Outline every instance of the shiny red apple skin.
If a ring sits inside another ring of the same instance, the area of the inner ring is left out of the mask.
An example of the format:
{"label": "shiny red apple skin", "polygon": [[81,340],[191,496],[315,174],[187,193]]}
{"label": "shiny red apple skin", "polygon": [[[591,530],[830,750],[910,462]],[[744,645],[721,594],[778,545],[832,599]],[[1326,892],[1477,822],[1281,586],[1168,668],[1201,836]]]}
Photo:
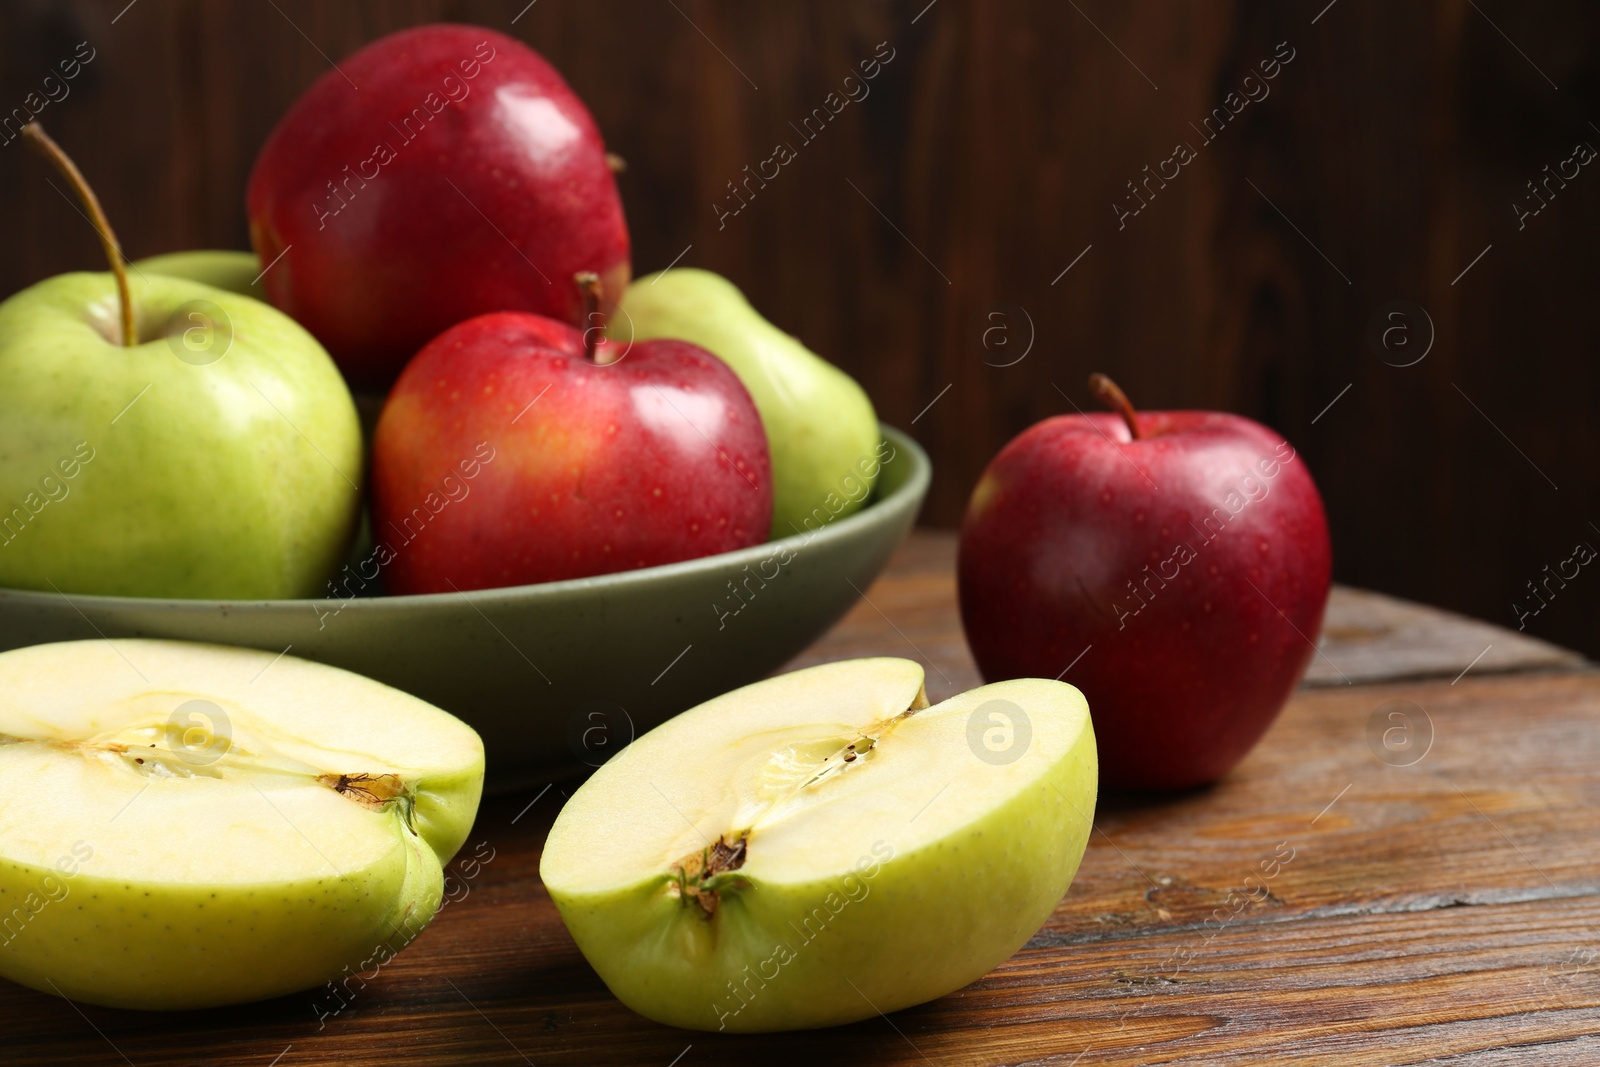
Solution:
{"label": "shiny red apple skin", "polygon": [[1012,440],[989,465],[973,493],[961,532],[958,567],[961,619],[984,679],[1057,675],[1082,689],[1091,705],[1103,781],[1113,787],[1177,789],[1215,781],[1243,759],[1284,706],[1314,652],[1331,580],[1330,544],[1323,504],[1303,459],[1273,430],[1240,416],[1195,411],[1147,412],[1137,415],[1142,437],[1135,442],[1120,416],[1098,414],[1054,417]]}
{"label": "shiny red apple skin", "polygon": [[619,298],[630,277],[630,243],[619,194],[593,117],[552,66],[522,43],[485,28],[454,25],[426,25],[386,36],[343,59],[305,91],[273,130],[254,165],[246,192],[252,242],[267,270],[262,281],[272,302],[318,337],[356,388],[386,387],[421,346],[450,326],[482,313],[505,310],[534,312],[581,325],[585,305],[571,278],[580,270],[599,274],[606,294]]}
{"label": "shiny red apple skin", "polygon": [[579,330],[526,313],[498,313],[471,319],[447,330],[415,356],[396,383],[380,415],[372,447],[372,524],[387,591],[392,594],[433,593],[537,583],[659,565],[746,547],[764,541],[771,519],[772,487],[767,439],[754,403],[732,369],[700,347],[670,339],[635,343],[608,366],[588,361]]}

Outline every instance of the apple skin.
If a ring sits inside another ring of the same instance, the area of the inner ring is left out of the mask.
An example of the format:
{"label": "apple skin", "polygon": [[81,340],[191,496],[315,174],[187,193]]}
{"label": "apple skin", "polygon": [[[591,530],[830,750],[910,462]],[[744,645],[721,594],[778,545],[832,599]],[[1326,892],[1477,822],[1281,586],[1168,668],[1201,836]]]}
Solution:
{"label": "apple skin", "polygon": [[260,281],[261,265],[254,253],[240,251],[207,249],[171,252],[144,258],[131,264],[136,273],[157,273],[198,282],[230,292],[251,297],[266,303],[270,301]]}
{"label": "apple skin", "polygon": [[[10,981],[78,1002],[131,1010],[193,1010],[269,999],[337,980],[400,953],[438,912],[444,891],[443,857],[433,855],[422,841],[406,839],[400,815],[390,816],[397,845],[387,856],[358,870],[342,870],[338,878],[304,879],[279,885],[231,887],[220,896],[216,885],[153,880],[141,883],[95,876],[92,859],[70,883],[71,893],[95,903],[89,907],[56,904],[44,910],[14,947],[0,954],[0,969]],[[0,904],[19,908],[40,885],[62,884],[52,867],[0,860]],[[182,924],[183,937],[155,936],[157,916]],[[390,901],[388,910],[374,912],[376,901]]]}
{"label": "apple skin", "polygon": [[1235,766],[1261,737],[1286,702],[1314,652],[1331,579],[1330,545],[1323,504],[1302,458],[1273,430],[1240,416],[1196,411],[1139,412],[1141,439],[1134,441],[1122,418],[1108,414],[1060,416],[1039,423],[1010,442],[988,466],[973,493],[962,528],[958,564],[960,606],[966,636],[985,680],[1064,673],[1091,701],[1104,783],[1115,787],[1177,789],[1215,781]]}
{"label": "apple skin", "polygon": [[246,194],[252,242],[267,271],[262,281],[273,303],[299,321],[328,348],[354,387],[387,387],[414,353],[445,328],[480,314],[504,310],[530,311],[579,325],[586,314],[582,294],[570,284],[577,271],[595,272],[613,303],[631,277],[629,238],[618,191],[594,119],[552,66],[526,45],[482,27],[425,25],[386,36],[344,59],[303,94],[273,130],[254,165]]}
{"label": "apple skin", "polygon": [[772,509],[772,481],[767,441],[754,403],[734,372],[708,351],[682,341],[635,343],[612,364],[586,360],[580,331],[534,314],[504,312],[471,319],[446,331],[417,354],[392,389],[379,420],[373,444],[373,530],[388,592],[400,594],[444,592],[537,583],[658,565],[747,547],[765,540]]}

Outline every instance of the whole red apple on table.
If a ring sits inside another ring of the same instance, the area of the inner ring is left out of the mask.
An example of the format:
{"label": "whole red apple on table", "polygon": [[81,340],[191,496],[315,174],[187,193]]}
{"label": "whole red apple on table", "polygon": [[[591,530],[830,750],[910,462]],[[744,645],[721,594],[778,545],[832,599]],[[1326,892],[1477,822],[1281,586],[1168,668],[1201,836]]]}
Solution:
{"label": "whole red apple on table", "polygon": [[1313,655],[1331,579],[1330,545],[1323,505],[1303,459],[1274,430],[1236,415],[1198,411],[1135,411],[1116,386],[1097,374],[1090,388],[1123,413],[1058,416],[1039,423],[1010,442],[988,466],[973,493],[962,529],[958,568],[963,627],[982,674],[989,681],[1021,676],[1063,677],[1082,689],[1090,705],[1105,784],[1122,787],[1179,788],[1215,781],[1240,761],[1275,719]]}
{"label": "whole red apple on table", "polygon": [[296,319],[325,345],[355,387],[386,387],[421,346],[450,326],[482,313],[518,309],[580,324],[585,305],[570,280],[580,270],[599,274],[607,293],[621,295],[630,277],[629,240],[617,187],[598,131],[588,111],[551,65],[524,44],[485,28],[429,24],[389,35],[352,54],[316,81],[277,124],[256,161],[246,193],[253,245],[266,269],[262,282],[273,304]]}
{"label": "whole red apple on table", "polygon": [[586,352],[585,334],[562,323],[525,313],[495,313],[468,320],[444,332],[416,355],[396,383],[379,418],[372,450],[372,517],[377,556],[390,594],[448,592],[576,578],[674,562],[753,545],[765,540],[773,507],[768,442],[753,401],[731,368],[701,347],[673,340],[637,342],[623,352]]}

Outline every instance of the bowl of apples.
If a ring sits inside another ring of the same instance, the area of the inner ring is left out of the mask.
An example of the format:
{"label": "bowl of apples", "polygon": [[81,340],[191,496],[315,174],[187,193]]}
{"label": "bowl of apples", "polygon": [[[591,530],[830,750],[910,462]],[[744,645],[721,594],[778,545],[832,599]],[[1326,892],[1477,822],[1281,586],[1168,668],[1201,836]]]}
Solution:
{"label": "bowl of apples", "polygon": [[34,123],[28,136],[73,186],[103,241],[112,270],[48,278],[0,303],[0,651],[48,642],[105,638],[134,677],[141,676],[135,637],[248,647],[352,670],[452,712],[482,735],[492,789],[584,772],[671,715],[779,668],[851,607],[913,524],[930,479],[929,459],[907,435],[881,424],[859,384],[762,317],[729,280],[684,267],[633,279],[616,165],[578,97],[531,48],[487,30],[435,25],[383,38],[341,65],[363,88],[354,95],[340,76],[315,83],[273,130],[254,167],[246,196],[254,252],[182,252],[128,264],[83,176]]}

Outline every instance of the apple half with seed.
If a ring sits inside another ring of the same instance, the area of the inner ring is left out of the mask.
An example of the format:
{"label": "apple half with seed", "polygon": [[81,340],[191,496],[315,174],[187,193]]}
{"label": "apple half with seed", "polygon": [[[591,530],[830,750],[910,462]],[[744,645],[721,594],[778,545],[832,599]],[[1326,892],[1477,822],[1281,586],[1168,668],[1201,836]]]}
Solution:
{"label": "apple half with seed", "polygon": [[347,671],[267,652],[156,640],[97,640],[33,646],[0,654],[0,976],[77,1001],[135,1009],[188,1009],[262,999],[304,989],[387,961],[419,933],[440,907],[444,867],[470,832],[481,791],[485,755],[471,728],[422,700]]}
{"label": "apple half with seed", "polygon": [[982,977],[1020,948],[1044,923],[1069,887],[1087,843],[1097,792],[1097,756],[1088,708],[1079,690],[1062,682],[1031,679],[1000,681],[929,707],[919,664],[884,657],[831,663],[760,681],[697,706],[638,739],[600,768],[571,798],[551,828],[540,875],[578,947],[613,993],[639,1014],[670,1025],[703,1030],[768,1031],[839,1025],[937,998]]}

